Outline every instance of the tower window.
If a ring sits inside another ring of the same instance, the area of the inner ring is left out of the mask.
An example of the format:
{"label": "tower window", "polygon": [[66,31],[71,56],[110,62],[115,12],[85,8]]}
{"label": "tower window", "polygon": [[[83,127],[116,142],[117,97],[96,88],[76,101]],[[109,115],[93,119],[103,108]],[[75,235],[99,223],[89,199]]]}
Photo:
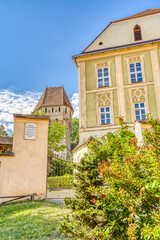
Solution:
{"label": "tower window", "polygon": [[52,106],[52,114],[54,112],[54,108]]}
{"label": "tower window", "polygon": [[142,40],[142,38],[141,27],[138,25],[135,26],[133,32],[134,30],[134,40],[137,41]]}
{"label": "tower window", "polygon": [[67,113],[67,108],[65,108],[65,113]]}
{"label": "tower window", "polygon": [[60,111],[60,106],[59,108],[59,113]]}

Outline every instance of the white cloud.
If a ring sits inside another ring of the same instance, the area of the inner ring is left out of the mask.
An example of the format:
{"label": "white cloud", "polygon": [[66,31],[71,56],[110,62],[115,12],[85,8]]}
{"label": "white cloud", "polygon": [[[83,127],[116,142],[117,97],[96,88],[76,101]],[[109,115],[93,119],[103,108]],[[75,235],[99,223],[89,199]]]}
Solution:
{"label": "white cloud", "polygon": [[11,134],[13,130],[13,114],[15,113],[30,114],[33,110],[40,97],[42,93],[41,92],[37,92],[27,91],[23,93],[16,93],[8,89],[1,89],[0,92],[0,124],[3,124],[8,133]]}
{"label": "white cloud", "polygon": [[78,93],[74,93],[71,99],[71,103],[73,107],[74,111],[73,117],[75,117],[79,118],[79,94]]}
{"label": "white cloud", "polygon": [[[33,110],[42,94],[42,92],[27,91],[25,92],[16,93],[15,91],[8,89],[0,89],[0,124],[3,124],[10,135],[13,131],[13,114],[15,113],[30,114]],[[73,117],[79,117],[79,95],[78,93],[74,93],[71,99],[71,102],[74,109],[74,113]]]}

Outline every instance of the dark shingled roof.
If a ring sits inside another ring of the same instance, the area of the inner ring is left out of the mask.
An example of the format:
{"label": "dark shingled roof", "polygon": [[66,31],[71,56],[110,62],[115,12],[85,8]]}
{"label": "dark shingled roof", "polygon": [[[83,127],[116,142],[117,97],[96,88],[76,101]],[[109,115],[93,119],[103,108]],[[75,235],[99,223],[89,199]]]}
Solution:
{"label": "dark shingled roof", "polygon": [[4,136],[0,136],[0,145],[12,145],[13,143],[13,138],[12,137]]}
{"label": "dark shingled roof", "polygon": [[117,22],[122,21],[133,19],[146,16],[154,14],[160,13],[160,8],[153,8],[146,10],[136,14],[130,16],[116,21],[113,21],[113,23]]}
{"label": "dark shingled roof", "polygon": [[46,88],[43,93],[41,97],[34,110],[34,111],[38,110],[43,107],[56,106],[62,106],[64,105],[70,107],[73,111],[73,108],[67,95],[63,87],[64,86],[59,86],[61,87],[54,87]]}

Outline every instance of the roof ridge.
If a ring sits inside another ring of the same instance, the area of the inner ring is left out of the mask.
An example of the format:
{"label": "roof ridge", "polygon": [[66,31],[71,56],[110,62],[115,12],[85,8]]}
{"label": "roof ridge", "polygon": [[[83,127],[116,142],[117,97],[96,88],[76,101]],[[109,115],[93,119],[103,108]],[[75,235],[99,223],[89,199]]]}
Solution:
{"label": "roof ridge", "polygon": [[148,9],[147,9],[143,11],[137,13],[121,19],[113,21],[110,23],[114,23],[122,21],[129,20],[136,18],[142,17],[154,14],[156,14],[160,13],[160,12],[149,12],[150,11],[159,10],[160,11],[160,8],[150,8]]}
{"label": "roof ridge", "polygon": [[[160,13],[160,8],[150,8],[148,9],[147,9],[138,13],[132,15],[118,20],[112,21],[106,26],[108,27],[105,27],[103,31],[101,31],[99,35],[81,52],[81,54],[86,53],[88,48],[104,33],[111,25],[112,24],[123,21],[134,19],[147,16]],[[155,11],[157,10],[158,12]],[[74,55],[73,58],[74,60]]]}
{"label": "roof ridge", "polygon": [[147,10],[154,9],[160,9],[160,8],[150,8]]}
{"label": "roof ridge", "polygon": [[62,94],[63,102],[63,106],[65,104],[64,97],[64,87],[62,85]]}

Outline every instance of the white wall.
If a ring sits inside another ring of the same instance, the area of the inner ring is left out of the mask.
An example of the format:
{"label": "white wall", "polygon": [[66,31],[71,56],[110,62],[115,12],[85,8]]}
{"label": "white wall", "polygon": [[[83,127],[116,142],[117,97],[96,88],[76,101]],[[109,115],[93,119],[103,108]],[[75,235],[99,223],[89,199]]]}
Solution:
{"label": "white wall", "polygon": [[[135,19],[128,20],[115,23],[112,23],[98,38],[89,48],[84,52],[91,51],[106,48],[134,43],[160,38],[160,14],[153,14],[155,15],[151,15]],[[134,41],[133,29],[136,24],[140,25],[141,26],[142,34],[142,40],[140,41]],[[103,45],[99,45],[99,42],[103,42]]]}

